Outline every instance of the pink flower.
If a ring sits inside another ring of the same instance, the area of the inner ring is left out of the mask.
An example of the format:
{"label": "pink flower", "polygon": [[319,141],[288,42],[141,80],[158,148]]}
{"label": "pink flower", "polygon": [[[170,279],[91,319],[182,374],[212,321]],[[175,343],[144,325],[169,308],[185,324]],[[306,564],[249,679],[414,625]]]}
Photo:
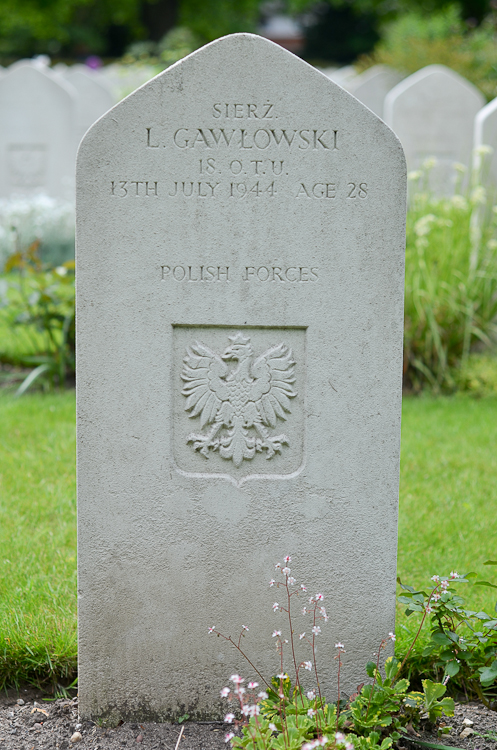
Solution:
{"label": "pink flower", "polygon": [[304,585],[302,583],[300,587],[303,592],[306,592],[307,591],[307,587]]}
{"label": "pink flower", "polygon": [[320,626],[314,626],[312,629],[312,633],[316,636],[320,634],[321,633],[321,629]]}
{"label": "pink flower", "polygon": [[335,648],[344,650],[344,645],[340,642],[339,642],[335,644]]}
{"label": "pink flower", "polygon": [[249,715],[250,709],[249,705],[243,705],[241,709],[241,711],[242,715],[247,716]]}
{"label": "pink flower", "polygon": [[305,636],[305,632],[304,632],[299,635],[299,639],[302,640]]}
{"label": "pink flower", "polygon": [[429,605],[428,604],[425,608],[426,613],[430,613],[434,611],[433,610],[431,606]]}
{"label": "pink flower", "polygon": [[278,611],[279,607],[279,604],[275,602],[272,606],[274,612]]}
{"label": "pink flower", "polygon": [[224,687],[220,692],[221,697],[225,698],[229,696],[230,692],[230,688],[228,687]]}
{"label": "pink flower", "polygon": [[225,723],[232,723],[235,718],[235,716],[233,713],[229,713],[225,715],[224,720]]}
{"label": "pink flower", "polygon": [[393,641],[397,640],[396,639],[396,637],[394,633],[393,632],[389,632],[388,635],[389,639]]}
{"label": "pink flower", "polygon": [[335,735],[335,741],[338,742],[344,742],[345,740],[345,736],[344,734],[340,732],[336,732]]}
{"label": "pink flower", "polygon": [[208,632],[211,633],[215,631],[216,626],[213,626],[208,628]]}
{"label": "pink flower", "polygon": [[438,593],[433,594],[432,598],[435,602],[439,601],[441,597],[440,593],[436,592]]}
{"label": "pink flower", "polygon": [[282,635],[282,632],[279,630],[274,630],[272,634],[272,637],[277,637]]}
{"label": "pink flower", "polygon": [[225,743],[229,742],[235,735],[233,732],[227,732],[225,736]]}
{"label": "pink flower", "polygon": [[441,587],[443,591],[445,591],[449,588],[449,584],[448,580],[443,580],[441,583]]}
{"label": "pink flower", "polygon": [[259,692],[257,697],[261,699],[261,700],[265,700],[269,697],[268,696],[267,692],[263,691]]}
{"label": "pink flower", "polygon": [[245,688],[241,686],[238,686],[234,688],[234,691],[235,695],[239,695],[241,696],[245,694],[246,690]]}
{"label": "pink flower", "polygon": [[276,675],[277,678],[281,680],[284,679],[288,678],[288,675],[286,673],[282,672],[282,673]]}
{"label": "pink flower", "polygon": [[291,569],[289,567],[285,567],[282,569],[282,573],[288,576],[291,572]]}
{"label": "pink flower", "polygon": [[247,626],[243,625],[242,624],[242,629],[248,632],[249,630],[249,628]]}
{"label": "pink flower", "polygon": [[249,706],[249,715],[251,716],[255,716],[260,714],[260,707],[256,704],[254,704]]}
{"label": "pink flower", "polygon": [[312,662],[311,661],[307,661],[303,662],[304,669],[311,671],[312,669]]}
{"label": "pink flower", "polygon": [[453,570],[450,574],[450,578],[452,579],[456,579],[460,577],[458,573],[454,571]]}
{"label": "pink flower", "polygon": [[314,700],[316,696],[316,694],[315,690],[311,690],[307,692],[307,698],[310,700]]}
{"label": "pink flower", "polygon": [[315,601],[321,601],[325,598],[324,597],[321,593],[317,593],[315,596]]}
{"label": "pink flower", "polygon": [[286,563],[290,563],[291,561],[291,557],[289,556],[285,556],[284,561]]}
{"label": "pink flower", "polygon": [[275,579],[271,579],[269,583],[269,585],[270,587],[274,586],[276,582]]}
{"label": "pink flower", "polygon": [[250,689],[254,689],[258,687],[259,685],[257,682],[253,681],[252,681],[248,683],[247,688]]}
{"label": "pink flower", "polygon": [[240,684],[244,682],[244,678],[243,678],[237,674],[233,674],[229,679],[229,681],[233,682],[235,684]]}

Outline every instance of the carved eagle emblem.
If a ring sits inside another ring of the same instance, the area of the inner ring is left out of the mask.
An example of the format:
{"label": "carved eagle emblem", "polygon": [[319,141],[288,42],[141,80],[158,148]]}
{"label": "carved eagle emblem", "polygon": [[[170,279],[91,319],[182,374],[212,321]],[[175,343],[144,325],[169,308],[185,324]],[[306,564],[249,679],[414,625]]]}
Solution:
{"label": "carved eagle emblem", "polygon": [[[231,343],[220,356],[200,341],[196,341],[186,349],[181,377],[184,382],[182,393],[187,398],[185,408],[191,418],[199,417],[201,430],[210,426],[205,432],[191,433],[187,438],[187,444],[193,444],[193,449],[209,459],[210,451],[217,451],[224,458],[232,461],[239,468],[244,460],[251,460],[257,452],[266,452],[266,458],[270,459],[290,442],[284,434],[271,435],[268,428],[275,428],[279,419],[284,421],[291,410],[291,400],[297,396],[293,386],[295,365],[291,349],[283,343],[273,346],[255,359],[250,339],[239,331],[234,336],[228,337]],[[232,367],[227,363],[236,363]]]}

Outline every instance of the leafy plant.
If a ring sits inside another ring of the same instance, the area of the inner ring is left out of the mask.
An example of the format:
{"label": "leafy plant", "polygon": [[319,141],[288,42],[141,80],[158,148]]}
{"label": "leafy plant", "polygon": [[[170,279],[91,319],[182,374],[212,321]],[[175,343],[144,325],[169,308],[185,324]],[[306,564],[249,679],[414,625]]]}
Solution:
{"label": "leafy plant", "polygon": [[[75,306],[74,261],[69,261],[54,269],[44,270],[39,255],[39,242],[35,241],[24,251],[18,250],[5,263],[5,272],[11,274],[7,283],[8,291],[4,297],[11,327],[22,326],[29,330],[36,330],[40,332],[43,349],[36,354],[24,357],[22,364],[25,366],[36,365],[18,389],[17,395],[24,393],[36,380],[41,379],[45,388],[64,388],[67,378],[75,373]],[[35,342],[39,346],[39,340]]]}
{"label": "leafy plant", "polygon": [[[316,640],[321,634],[321,623],[327,623],[328,619],[321,592],[311,596],[302,611],[303,616],[310,616],[312,623],[309,635],[305,631],[299,635],[299,640],[310,647],[313,659],[300,661],[296,656],[295,633],[292,622],[292,605],[296,597],[304,595],[307,590],[303,584],[299,589],[289,567],[292,557],[286,556],[283,566],[277,563],[276,568],[284,577],[283,581],[271,580],[269,585],[283,589],[285,604],[273,603],[273,612],[285,612],[288,619],[288,638],[284,638],[281,629],[274,630],[273,636],[280,659],[281,671],[268,682],[246,655],[241,644],[249,628],[243,625],[237,640],[223,634],[213,626],[208,631],[229,642],[244,657],[265,685],[265,689],[258,692],[259,682],[251,681],[244,687],[245,679],[236,673],[229,678],[233,686],[221,689],[221,697],[229,700],[233,705],[224,720],[241,728],[241,736],[229,731],[225,737],[236,750],[313,750],[318,747],[351,750],[388,750],[399,737],[408,723],[420,723],[420,712],[425,711],[432,722],[444,711],[449,714],[455,706],[450,698],[439,700],[445,692],[445,686],[426,680],[421,693],[408,693],[409,680],[400,676],[405,664],[390,656],[383,665],[384,675],[380,667],[380,658],[388,639],[382,641],[376,655],[376,662],[367,663],[366,672],[372,683],[360,686],[357,693],[346,701],[341,698],[340,684],[344,646],[339,641],[335,646],[338,665],[337,682],[337,700],[329,704],[322,694],[316,662]],[[306,691],[302,688],[300,673],[303,669],[315,674],[316,688]],[[284,669],[284,654],[289,651],[295,677],[293,683]],[[389,638],[395,641],[395,636],[390,632]]]}
{"label": "leafy plant", "polygon": [[[441,677],[446,685],[451,679],[455,687],[462,691],[469,697],[477,697],[489,708],[497,693],[497,615],[489,615],[485,612],[466,609],[464,600],[457,592],[454,586],[463,584],[497,588],[495,584],[477,579],[477,573],[462,575],[453,572],[447,577],[433,576],[434,587],[428,591],[418,591],[398,580],[404,592],[397,599],[407,605],[406,614],[423,613],[418,634],[426,621],[430,621],[430,638],[423,651],[434,674]],[[430,680],[426,679],[424,711],[434,711],[431,701],[438,691]],[[487,561],[485,565],[497,565],[496,561]],[[408,651],[404,660],[410,655]]]}

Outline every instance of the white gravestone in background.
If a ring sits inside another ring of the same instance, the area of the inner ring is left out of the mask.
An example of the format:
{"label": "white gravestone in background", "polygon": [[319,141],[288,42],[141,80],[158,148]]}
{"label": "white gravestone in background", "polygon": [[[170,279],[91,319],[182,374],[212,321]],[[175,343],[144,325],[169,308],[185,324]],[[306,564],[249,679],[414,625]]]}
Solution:
{"label": "white gravestone in background", "polygon": [[376,114],[380,117],[383,117],[384,102],[388,92],[402,80],[402,76],[396,71],[384,65],[375,65],[361,74],[355,77],[346,88],[352,94]]}
{"label": "white gravestone in background", "polygon": [[75,100],[70,86],[56,80],[55,76],[28,62],[16,67],[0,78],[0,183],[0,197],[27,196],[42,193],[51,197],[69,199],[74,196],[74,170],[76,147],[74,134]]}
{"label": "white gravestone in background", "polygon": [[[330,618],[320,639],[320,679],[328,697],[336,695],[335,641],[342,640],[348,650],[342,685],[350,694],[364,678],[364,665],[394,625],[402,361],[405,191],[406,174],[402,147],[390,129],[363,105],[310,66],[273,43],[251,34],[238,34],[215,41],[171,67],[128,97],[94,125],[81,143],[77,167],[79,619],[79,698],[82,717],[165,719],[187,713],[193,718],[222,716],[219,690],[236,669],[251,677],[250,669],[226,643],[207,633],[209,625],[235,637],[244,623],[251,628],[244,645],[267,677],[280,671],[271,632],[284,624],[284,614],[273,614],[274,590],[267,587],[277,561],[291,553],[293,574],[313,592],[324,592]],[[300,611],[305,599],[297,604],[295,628],[310,628]],[[297,658],[310,658],[302,642]]]}
{"label": "white gravestone in background", "polygon": [[78,143],[90,126],[116,103],[116,101],[108,88],[95,76],[79,69],[80,66],[74,66],[75,69],[69,68],[63,72],[63,79],[73,85],[77,92],[76,123],[76,138]]}
{"label": "white gravestone in background", "polygon": [[458,74],[442,65],[430,65],[416,72],[394,87],[387,95],[385,102],[384,118],[400,139],[404,149],[409,170],[418,170],[428,158],[434,157],[437,161],[430,175],[430,183],[433,190],[440,193],[451,193],[456,179],[455,163],[460,163],[469,169],[472,155],[474,118],[485,102],[483,95],[470,83]]}
{"label": "white gravestone in background", "polygon": [[[482,177],[492,185],[494,189],[497,187],[497,98],[491,101],[477,113],[475,120],[474,147],[475,145],[475,167],[482,169]],[[493,150],[491,154],[485,155],[480,152],[481,146],[490,146]]]}

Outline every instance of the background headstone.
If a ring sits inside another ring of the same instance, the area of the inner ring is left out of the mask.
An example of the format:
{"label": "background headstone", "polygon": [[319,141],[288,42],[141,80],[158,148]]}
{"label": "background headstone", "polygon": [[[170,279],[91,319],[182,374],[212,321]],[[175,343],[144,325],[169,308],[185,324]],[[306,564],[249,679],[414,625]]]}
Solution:
{"label": "background headstone", "polygon": [[376,114],[380,117],[383,117],[384,104],[386,96],[391,89],[399,83],[403,78],[398,72],[387,66],[381,65],[376,65],[352,79],[346,88],[352,94]]}
{"label": "background headstone", "polygon": [[351,65],[333,69],[334,68],[322,69],[321,72],[328,78],[347,90],[349,86],[358,76],[357,72],[353,66]]}
{"label": "background headstone", "polygon": [[458,74],[442,65],[430,65],[416,72],[394,87],[385,98],[384,120],[394,130],[403,145],[409,170],[417,170],[429,159],[433,157],[437,160],[430,173],[430,186],[436,193],[445,194],[453,191],[457,175],[453,163],[461,163],[469,170],[471,162],[474,120],[476,114],[484,104],[484,97],[474,86]]}
{"label": "background headstone", "polygon": [[[276,561],[291,553],[293,575],[313,593],[323,591],[330,618],[320,637],[320,681],[330,700],[336,693],[335,641],[341,640],[348,650],[341,688],[350,694],[364,678],[364,664],[394,626],[403,326],[405,164],[400,142],[380,119],[320,73],[273,43],[246,33],[217,40],[171,67],[127,98],[94,125],[80,145],[77,170],[78,472],[79,709],[83,718],[170,718],[187,712],[194,719],[223,716],[219,690],[233,671],[251,672],[234,650],[206,630],[210,626],[237,637],[244,623],[251,628],[244,645],[268,678],[280,670],[271,632],[284,626],[284,614],[271,610],[282,592],[267,587]],[[306,598],[296,608],[295,628],[311,627],[300,611]],[[309,656],[302,643],[298,647],[298,659]]]}
{"label": "background headstone", "polygon": [[117,102],[110,89],[103,81],[92,74],[80,69],[80,67],[72,66],[62,73],[63,79],[73,85],[77,92],[76,121],[76,131],[75,136],[78,143],[91,125]]}
{"label": "background headstone", "polygon": [[0,77],[0,175],[0,197],[7,198],[13,195],[32,195],[42,192],[52,197],[69,198],[74,194],[74,168],[76,145],[74,134],[75,102],[74,89],[40,66],[27,62],[10,68],[6,75]]}
{"label": "background headstone", "polygon": [[[495,190],[497,186],[497,98],[491,101],[477,113],[475,120],[474,145],[475,147],[475,166],[481,170],[482,177],[488,180]],[[491,154],[484,155],[481,151],[481,146],[490,146],[493,150]]]}

